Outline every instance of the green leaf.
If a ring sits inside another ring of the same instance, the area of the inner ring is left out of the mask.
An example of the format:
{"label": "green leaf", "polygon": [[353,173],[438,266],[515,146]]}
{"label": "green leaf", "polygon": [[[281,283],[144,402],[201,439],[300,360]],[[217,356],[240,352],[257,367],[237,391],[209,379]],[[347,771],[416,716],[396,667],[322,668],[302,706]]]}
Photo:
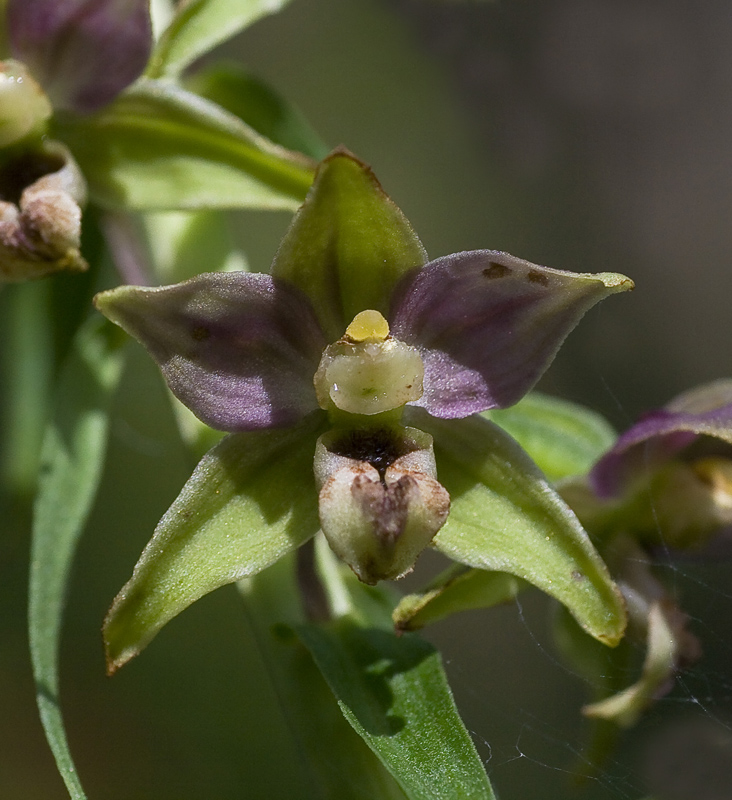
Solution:
{"label": "green leaf", "polygon": [[499,425],[518,441],[548,478],[552,481],[574,476],[586,474],[597,460],[613,445],[617,437],[609,423],[600,415],[582,406],[537,392],[533,392],[511,408],[484,412],[483,416]]}
{"label": "green leaf", "polygon": [[614,645],[620,640],[626,624],[625,609],[620,595],[605,566],[576,517],[521,448],[497,425],[477,416],[459,420],[438,420],[421,411],[412,423],[433,435],[439,480],[450,493],[452,504],[448,520],[433,541],[437,549],[456,561],[482,569],[508,572],[536,586],[565,604],[584,630],[607,644]]}
{"label": "green leaf", "polygon": [[442,668],[440,656],[431,645],[411,634],[400,637],[382,629],[361,627],[345,616],[327,626],[301,625],[296,628],[298,635],[308,648],[335,695],[346,718],[396,779],[410,800],[469,798],[473,800],[494,798],[486,773],[472,742],[458,714]]}
{"label": "green leaf", "polygon": [[333,695],[306,649],[293,633],[291,626],[305,621],[295,580],[295,556],[290,554],[257,576],[239,582],[238,587],[244,600],[245,615],[255,634],[259,653],[264,662],[267,676],[279,701],[277,708],[272,710],[272,716],[282,720],[283,734],[280,757],[287,761],[288,771],[299,774],[298,796],[320,800],[361,800],[366,797],[384,800],[404,800],[405,795],[391,776],[344,718]]}
{"label": "green leaf", "polygon": [[240,119],[268,139],[286,148],[304,153],[318,160],[326,156],[329,149],[312,129],[300,112],[266,84],[250,74],[236,62],[214,64],[197,72],[186,81],[186,86],[197,94],[217,104]]}
{"label": "green leaf", "polygon": [[511,574],[467,568],[461,565],[453,565],[432,581],[424,591],[404,596],[394,610],[393,619],[396,629],[402,631],[413,631],[462,611],[490,607],[494,605],[511,601],[526,584]]}
{"label": "green leaf", "polygon": [[72,149],[87,180],[91,198],[100,205],[131,210],[159,210],[221,208],[295,209],[304,199],[314,174],[314,164],[306,157],[271,143],[237,118],[210,102],[173,84],[162,81],[141,81],[95,115],[82,118],[67,117],[59,121],[55,133]]}
{"label": "green leaf", "polygon": [[317,495],[312,468],[315,443],[322,421],[321,414],[312,415],[296,427],[229,435],[204,457],[160,523],[136,566],[132,577],[119,593],[105,621],[104,630],[108,668],[110,674],[140,652],[169,620],[203,595],[223,585],[257,573],[309,539],[318,529]]}
{"label": "green leaf", "polygon": [[344,149],[337,149],[321,163],[306,202],[295,217],[278,251],[272,266],[272,275],[295,284],[311,298],[327,338],[333,340],[339,339],[356,314],[365,309],[375,309],[387,317],[392,290],[405,272],[425,264],[427,256],[418,238],[402,213],[386,194],[369,168]]}
{"label": "green leaf", "polygon": [[34,511],[29,598],[29,638],[38,705],[43,726],[58,767],[71,797],[77,799],[85,796],[73,763],[66,738],[59,698],[58,653],[65,596],[75,549],[93,502],[101,475],[107,443],[109,407],[121,373],[123,359],[120,344],[124,339],[116,328],[95,314],[78,332],[73,347],[61,373],[52,418],[45,432],[41,457],[41,473]]}
{"label": "green leaf", "polygon": [[151,57],[147,70],[148,77],[175,77],[198,58],[247,27],[263,16],[277,12],[286,5],[289,0],[190,0],[179,5],[179,9],[168,27],[162,35]]}

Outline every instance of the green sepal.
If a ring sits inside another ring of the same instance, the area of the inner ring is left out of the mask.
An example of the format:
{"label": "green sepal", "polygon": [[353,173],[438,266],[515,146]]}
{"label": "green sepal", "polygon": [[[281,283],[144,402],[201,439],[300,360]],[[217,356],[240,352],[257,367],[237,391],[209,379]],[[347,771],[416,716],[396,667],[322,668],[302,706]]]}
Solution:
{"label": "green sepal", "polygon": [[494,796],[481,761],[456,709],[437,650],[413,634],[399,636],[378,628],[361,626],[348,616],[326,625],[299,625],[296,629],[337,698],[343,714],[396,780],[410,800],[465,797],[474,800],[492,800]]}
{"label": "green sepal", "polygon": [[217,104],[240,119],[267,139],[291,150],[298,151],[318,160],[326,156],[329,149],[311,127],[299,110],[292,105],[265,83],[251,74],[237,62],[218,62],[196,72],[185,81],[186,87],[197,94]]}
{"label": "green sepal", "polygon": [[579,521],[527,455],[508,434],[495,424],[478,416],[442,422],[422,412],[411,417],[411,423],[433,434],[439,479],[451,495],[452,504],[448,520],[435,537],[434,546],[453,560],[476,568],[508,572],[538,587],[564,604],[589,634],[609,645],[618,644],[626,625],[626,613],[620,593]]}
{"label": "green sepal", "polygon": [[314,164],[306,157],[274,144],[257,133],[239,119],[211,102],[169,82],[145,80],[138,83],[98,113],[88,117],[65,117],[58,120],[56,133],[73,151],[88,182],[91,198],[99,205],[130,210],[157,210],[223,208],[295,209],[305,197],[314,175]]}
{"label": "green sepal", "polygon": [[190,0],[179,5],[177,12],[160,38],[148,64],[146,73],[149,78],[176,77],[198,58],[241,31],[262,17],[280,11],[290,0]]}
{"label": "green sepal", "polygon": [[111,404],[122,372],[124,335],[115,327],[95,314],[80,327],[61,370],[50,421],[45,430],[41,454],[41,468],[34,508],[29,589],[29,642],[38,706],[43,727],[58,768],[71,798],[84,800],[85,795],[68,746],[59,698],[59,648],[66,595],[75,551],[94,501],[105,460]]}
{"label": "green sepal", "polygon": [[311,298],[327,338],[333,340],[339,339],[356,314],[366,309],[373,309],[388,317],[390,299],[394,286],[405,273],[424,264],[427,259],[426,252],[403,214],[386,194],[369,168],[344,149],[339,148],[321,162],[307,200],[295,217],[278,251],[272,266],[272,275],[295,284]]}
{"label": "green sepal", "polygon": [[647,620],[647,635],[646,654],[641,674],[636,682],[615,694],[585,706],[582,711],[588,717],[611,721],[621,727],[630,727],[635,724],[649,705],[661,694],[672,678],[677,664],[678,651],[676,635],[667,619],[660,602],[656,602],[650,605]]}
{"label": "green sepal", "polygon": [[597,460],[613,445],[617,437],[609,423],[600,415],[580,405],[533,391],[512,407],[484,412],[483,416],[499,425],[515,439],[551,481],[586,474]]}
{"label": "green sepal", "polygon": [[462,565],[453,565],[438,576],[421,592],[404,596],[394,610],[392,617],[396,631],[413,631],[462,611],[491,607],[498,604],[510,602],[526,584],[515,576],[507,573],[468,568]]}
{"label": "green sepal", "polygon": [[323,416],[315,413],[295,427],[228,435],[203,458],[176,500],[160,522],[136,566],[132,577],[118,594],[105,621],[104,632],[108,669],[110,674],[140,652],[167,622],[203,595],[223,585],[257,573],[309,539],[319,529],[317,499],[312,469],[315,440],[322,428]]}

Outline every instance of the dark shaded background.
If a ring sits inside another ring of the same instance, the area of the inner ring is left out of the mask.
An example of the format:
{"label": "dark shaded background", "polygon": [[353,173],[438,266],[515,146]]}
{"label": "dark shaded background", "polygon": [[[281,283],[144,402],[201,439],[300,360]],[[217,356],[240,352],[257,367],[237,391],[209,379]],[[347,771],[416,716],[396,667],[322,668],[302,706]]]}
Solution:
{"label": "dark shaded background", "polygon": [[[409,217],[432,256],[470,248],[496,248],[564,270],[625,272],[637,281],[636,293],[609,299],[585,318],[543,383],[544,390],[592,405],[622,428],[639,413],[698,383],[729,374],[732,225],[732,6],[722,0],[506,0],[502,3],[413,0],[297,0],[281,15],[262,21],[225,48],[295,102],[329,145],[343,143],[372,165],[384,186]],[[130,368],[114,425],[110,461],[99,501],[81,548],[69,604],[62,682],[73,751],[91,799],[215,800],[299,797],[288,775],[287,753],[277,754],[277,729],[257,717],[267,691],[235,593],[230,587],[203,599],[165,629],[145,654],[110,681],[104,678],[99,628],[105,609],[130,572],[152,529],[190,472],[193,463],[177,442],[156,371],[139,352]],[[665,568],[670,583],[681,595],[706,656],[633,732],[597,778],[575,791],[569,771],[582,745],[582,684],[557,658],[548,634],[549,606],[540,596],[527,595],[515,606],[458,617],[428,634],[443,650],[457,701],[503,800],[637,800],[653,792],[654,800],[730,800],[732,796],[732,672],[730,571],[727,563],[687,563]],[[24,630],[27,530],[22,519],[11,526],[0,550],[0,798],[50,800],[65,797],[35,716]],[[231,217],[254,269],[266,269],[289,217],[249,213]],[[270,780],[257,784],[255,764],[268,757],[273,763]]]}

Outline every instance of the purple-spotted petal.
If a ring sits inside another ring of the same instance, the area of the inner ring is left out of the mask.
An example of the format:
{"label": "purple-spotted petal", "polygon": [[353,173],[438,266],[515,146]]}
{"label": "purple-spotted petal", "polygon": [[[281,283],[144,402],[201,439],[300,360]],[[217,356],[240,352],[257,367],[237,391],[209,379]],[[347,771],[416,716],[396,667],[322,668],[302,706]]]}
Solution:
{"label": "purple-spotted petal", "polygon": [[152,41],[149,0],[9,0],[7,12],[9,37],[13,56],[25,63],[50,97],[55,107],[86,113],[96,110],[110,101],[142,73],[151,52]]}
{"label": "purple-spotted petal", "polygon": [[157,361],[173,393],[205,423],[220,430],[242,431],[291,425],[317,407],[313,378],[325,342],[309,302],[298,290],[265,274],[236,272],[203,274],[181,284],[158,288],[122,287],[102,293],[95,298],[96,305],[104,314],[140,341]]}
{"label": "purple-spotted petal", "polygon": [[435,417],[458,418],[489,409],[512,405],[531,389],[552,361],[561,343],[588,309],[608,295],[633,288],[633,283],[626,277],[611,273],[577,274],[541,267],[499,251],[470,251],[447,256],[429,263],[398,286],[392,306],[391,327],[393,336],[419,348],[425,365],[424,394],[418,403]]}
{"label": "purple-spotted petal", "polygon": [[644,473],[649,474],[672,458],[702,435],[712,437],[732,444],[732,380],[722,380],[703,386],[679,396],[665,408],[646,415],[621,436],[613,447],[595,466],[590,474],[591,483],[596,493],[601,497],[607,498],[619,495],[627,485]]}

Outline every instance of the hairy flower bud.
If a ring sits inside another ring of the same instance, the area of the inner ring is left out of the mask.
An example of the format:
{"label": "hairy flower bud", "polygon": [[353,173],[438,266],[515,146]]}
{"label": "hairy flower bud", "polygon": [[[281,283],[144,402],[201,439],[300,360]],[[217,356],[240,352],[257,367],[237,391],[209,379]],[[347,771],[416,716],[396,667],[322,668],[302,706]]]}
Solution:
{"label": "hairy flower bud", "polygon": [[373,584],[380,580],[399,578],[411,570],[418,556],[446,521],[450,503],[449,495],[437,480],[431,436],[413,428],[333,431],[320,437],[317,444],[314,464],[316,480],[320,488],[319,503],[321,527],[331,547],[352,569],[362,582]]}

